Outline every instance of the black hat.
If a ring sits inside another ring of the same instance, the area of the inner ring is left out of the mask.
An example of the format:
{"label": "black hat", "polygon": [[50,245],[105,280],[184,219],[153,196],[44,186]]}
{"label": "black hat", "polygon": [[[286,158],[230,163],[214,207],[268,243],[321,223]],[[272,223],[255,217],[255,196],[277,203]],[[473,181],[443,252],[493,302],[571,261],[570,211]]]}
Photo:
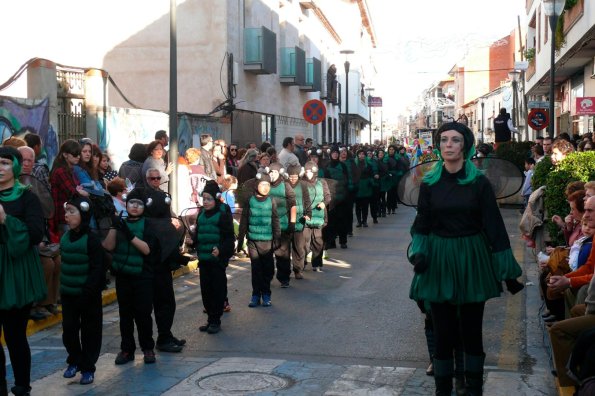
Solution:
{"label": "black hat", "polygon": [[76,207],[79,211],[81,218],[81,228],[88,228],[92,215],[92,206],[91,202],[88,198],[75,194],[70,199],[65,202],[65,206],[69,204]]}
{"label": "black hat", "polygon": [[318,167],[316,163],[312,161],[307,161],[305,165],[305,169],[306,171],[310,170],[315,173],[319,172],[318,171]]}
{"label": "black hat", "polygon": [[270,172],[275,170],[282,174],[286,171],[285,170],[280,162],[274,162],[270,164],[268,168],[269,168],[268,172],[270,173]]}
{"label": "black hat", "polygon": [[464,149],[465,159],[471,159],[475,153],[475,141],[473,133],[467,126],[461,123],[454,121],[456,122],[451,122],[445,123],[439,128],[436,134],[439,141],[441,133],[446,131],[453,130],[463,135],[464,139]]}
{"label": "black hat", "polygon": [[260,182],[266,182],[271,183],[271,179],[269,173],[268,175],[268,170],[265,172],[260,172],[256,174],[256,182],[255,187],[257,187]]}
{"label": "black hat", "polygon": [[21,165],[22,163],[22,156],[18,150],[14,147],[10,146],[0,146],[0,157],[8,159],[12,161],[16,158]]}
{"label": "black hat", "polygon": [[215,199],[219,198],[221,194],[221,191],[219,186],[216,181],[212,180],[208,180],[205,185],[203,191],[203,193],[207,193],[212,197]]}
{"label": "black hat", "polygon": [[134,199],[141,200],[145,205],[147,202],[147,196],[143,188],[134,188],[132,191],[127,194],[126,198],[126,202],[130,201],[130,200]]}
{"label": "black hat", "polygon": [[339,147],[337,145],[333,145],[330,148],[330,150],[329,154],[333,154],[331,153],[335,152],[339,153]]}

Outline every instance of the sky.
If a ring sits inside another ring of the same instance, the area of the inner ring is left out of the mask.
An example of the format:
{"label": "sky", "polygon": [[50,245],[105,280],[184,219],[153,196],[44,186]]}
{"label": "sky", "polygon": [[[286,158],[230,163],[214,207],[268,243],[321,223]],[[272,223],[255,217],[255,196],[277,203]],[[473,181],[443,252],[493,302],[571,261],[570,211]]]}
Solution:
{"label": "sky", "polygon": [[377,38],[377,48],[374,52],[374,61],[378,74],[371,84],[375,88],[374,95],[383,97],[383,112],[385,119],[394,122],[399,114],[420,95],[423,90],[428,88],[435,82],[446,76],[455,63],[463,59],[468,50],[475,47],[489,46],[493,42],[507,35],[517,28],[517,16],[521,17],[521,28],[525,22],[525,0],[367,0]]}

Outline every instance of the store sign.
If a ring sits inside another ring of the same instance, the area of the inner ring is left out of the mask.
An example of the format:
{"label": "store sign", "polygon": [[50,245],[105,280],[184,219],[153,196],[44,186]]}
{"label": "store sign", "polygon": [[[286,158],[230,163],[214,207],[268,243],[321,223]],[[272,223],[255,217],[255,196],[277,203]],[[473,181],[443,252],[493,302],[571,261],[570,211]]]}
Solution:
{"label": "store sign", "polygon": [[576,97],[576,115],[582,116],[583,115],[595,115],[595,97]]}
{"label": "store sign", "polygon": [[382,98],[380,97],[368,96],[368,106],[371,107],[382,107]]}

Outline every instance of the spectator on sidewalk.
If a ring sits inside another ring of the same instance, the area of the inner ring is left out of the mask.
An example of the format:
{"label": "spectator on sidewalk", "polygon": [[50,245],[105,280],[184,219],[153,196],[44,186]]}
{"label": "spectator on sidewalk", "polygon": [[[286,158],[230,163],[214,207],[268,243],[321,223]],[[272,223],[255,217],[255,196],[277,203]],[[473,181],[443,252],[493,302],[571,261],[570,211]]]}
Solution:
{"label": "spectator on sidewalk", "polygon": [[281,165],[286,169],[291,165],[299,165],[300,163],[298,157],[294,153],[295,146],[294,143],[294,139],[291,137],[286,137],[283,141],[282,145],[283,149],[279,152],[278,156],[278,160]]}
{"label": "spectator on sidewalk", "polygon": [[146,145],[139,143],[135,143],[131,148],[128,156],[129,160],[123,162],[118,171],[118,176],[124,180],[128,179],[132,184],[142,188],[145,179],[142,170],[143,164],[147,157],[147,149]]}

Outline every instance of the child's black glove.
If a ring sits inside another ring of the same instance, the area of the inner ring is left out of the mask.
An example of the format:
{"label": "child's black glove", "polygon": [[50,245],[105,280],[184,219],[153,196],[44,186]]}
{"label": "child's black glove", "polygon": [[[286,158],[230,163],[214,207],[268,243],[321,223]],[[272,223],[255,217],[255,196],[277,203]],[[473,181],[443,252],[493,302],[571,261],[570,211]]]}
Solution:
{"label": "child's black glove", "polygon": [[287,229],[287,233],[289,233],[291,234],[295,232],[295,222],[289,222]]}
{"label": "child's black glove", "polygon": [[505,282],[507,290],[513,295],[521,291],[524,287],[524,285],[516,280],[517,279],[507,279],[503,282]]}
{"label": "child's black glove", "polygon": [[130,242],[131,241],[135,238],[135,236],[129,228],[125,220],[121,219],[119,223],[119,227],[120,231],[124,234],[125,238]]}

